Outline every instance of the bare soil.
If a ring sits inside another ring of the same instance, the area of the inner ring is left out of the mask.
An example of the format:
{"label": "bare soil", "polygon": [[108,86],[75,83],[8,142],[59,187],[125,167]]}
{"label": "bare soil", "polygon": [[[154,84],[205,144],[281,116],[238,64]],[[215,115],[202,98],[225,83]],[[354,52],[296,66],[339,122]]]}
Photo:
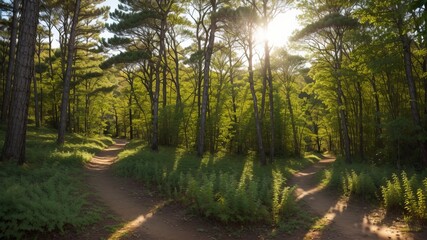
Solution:
{"label": "bare soil", "polygon": [[427,239],[427,234],[424,232],[417,232],[413,233],[403,230],[409,228],[402,220],[395,216],[386,215],[384,210],[378,207],[374,207],[371,203],[363,201],[359,199],[354,200],[347,197],[340,196],[335,192],[324,188],[319,184],[319,180],[316,173],[329,166],[336,159],[329,157],[322,160],[306,169],[295,174],[289,183],[297,186],[296,194],[298,199],[305,208],[314,214],[320,217],[304,236],[299,236],[299,239]]}
{"label": "bare soil", "polygon": [[326,167],[333,162],[334,158],[327,158],[294,175],[289,183],[297,186],[296,192],[299,205],[312,216],[318,216],[318,220],[308,228],[294,231],[290,234],[282,233],[276,234],[274,227],[265,225],[240,226],[236,225],[228,226],[207,220],[196,215],[190,214],[185,207],[163,198],[158,194],[135,181],[118,177],[113,175],[110,167],[117,159],[117,154],[123,149],[127,142],[123,140],[117,140],[115,144],[97,154],[86,167],[87,183],[96,197],[94,202],[105,206],[106,210],[105,218],[99,223],[86,231],[77,234],[73,239],[162,239],[302,239],[427,239],[427,234],[423,232],[413,233],[405,232],[401,230],[405,225],[400,221],[393,221],[380,210],[372,208],[370,204],[339,197],[336,193],[326,190],[319,186],[316,173]]}

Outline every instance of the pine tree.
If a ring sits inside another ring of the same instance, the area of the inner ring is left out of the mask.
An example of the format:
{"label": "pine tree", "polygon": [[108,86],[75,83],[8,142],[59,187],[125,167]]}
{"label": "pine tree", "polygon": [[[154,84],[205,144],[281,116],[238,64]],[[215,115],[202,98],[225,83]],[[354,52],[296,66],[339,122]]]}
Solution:
{"label": "pine tree", "polygon": [[39,6],[39,0],[28,0],[23,2],[19,28],[19,34],[16,58],[16,62],[14,70],[14,82],[12,90],[12,100],[9,117],[4,146],[2,152],[2,160],[12,160],[21,165],[25,162],[25,147],[27,123],[28,110],[30,94],[30,84],[33,77],[34,65],[34,58],[37,26],[38,22]]}

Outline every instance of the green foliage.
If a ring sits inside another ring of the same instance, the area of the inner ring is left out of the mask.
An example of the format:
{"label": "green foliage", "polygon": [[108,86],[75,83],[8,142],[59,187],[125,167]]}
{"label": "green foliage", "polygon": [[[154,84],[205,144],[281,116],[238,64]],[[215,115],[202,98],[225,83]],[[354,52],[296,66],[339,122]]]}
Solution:
{"label": "green foliage", "polygon": [[356,173],[354,170],[350,170],[352,171],[347,171],[343,173],[342,180],[342,185],[344,194],[349,195],[353,193],[362,197],[368,200],[368,199],[372,199],[376,194],[376,189],[377,189],[374,183],[372,178],[369,173],[365,172]]}
{"label": "green foliage", "polygon": [[384,207],[389,210],[396,209],[400,209],[403,207],[402,204],[404,202],[404,198],[401,181],[400,181],[399,177],[395,174],[392,175],[392,180],[387,180],[385,185],[381,187],[381,191]]}
{"label": "green foliage", "polygon": [[277,159],[275,163],[267,167],[260,167],[254,154],[243,157],[216,155],[207,155],[200,159],[185,150],[166,148],[156,154],[145,148],[131,143],[126,150],[119,155],[120,160],[114,166],[115,172],[122,176],[131,177],[142,181],[155,187],[162,193],[181,202],[200,215],[226,223],[232,222],[237,223],[266,221],[277,224],[295,213],[294,196],[293,197],[294,188],[286,186],[286,179],[294,171],[303,167],[312,162],[308,159]]}
{"label": "green foliage", "polygon": [[321,180],[326,186],[341,190],[345,195],[349,196],[353,195],[372,201],[380,202],[387,211],[400,211],[404,213],[406,221],[411,222],[424,222],[427,218],[427,206],[426,202],[427,190],[427,181],[426,172],[417,173],[409,169],[407,171],[412,173],[408,176],[405,170],[399,174],[395,169],[386,166],[378,167],[365,164],[356,164],[348,165],[338,162],[333,165],[333,167],[322,172]]}
{"label": "green foliage", "polygon": [[273,190],[272,211],[273,219],[274,223],[279,223],[282,218],[286,213],[294,208],[294,200],[293,193],[296,187],[289,187],[285,186],[285,180],[280,172],[276,171],[273,171]]}
{"label": "green foliage", "polygon": [[[33,235],[45,232],[58,231],[63,232],[70,228],[81,228],[100,219],[99,210],[92,207],[88,201],[81,182],[81,172],[82,163],[89,160],[94,153],[113,141],[108,137],[88,138],[77,135],[67,136],[67,142],[62,147],[58,148],[55,143],[56,135],[53,131],[45,128],[35,130],[31,126],[28,131],[27,146],[27,164],[21,167],[11,163],[5,162],[0,162],[0,239],[9,238],[25,238],[29,234]],[[1,137],[4,133],[0,131],[0,139]]]}
{"label": "green foliage", "polygon": [[426,202],[427,188],[427,178],[424,178],[421,182],[416,174],[415,174],[409,179],[405,171],[402,171],[400,179],[395,173],[392,177],[392,180],[387,180],[386,185],[381,187],[382,196],[383,204],[387,210],[405,210],[405,220],[409,222],[421,222],[427,220],[427,206]]}
{"label": "green foliage", "polygon": [[332,169],[327,169],[321,172],[321,180],[322,184],[326,186],[331,188],[338,189],[344,194],[348,196],[353,195],[364,198],[366,200],[373,200],[377,199],[379,194],[378,190],[382,183],[384,174],[387,172],[387,169],[381,169],[377,167],[371,166],[369,169],[362,164],[357,164],[347,165],[341,162],[341,160],[337,160],[333,165]]}
{"label": "green foliage", "polygon": [[44,166],[36,169],[24,169],[9,165],[5,165],[1,167],[0,176],[0,238],[22,238],[26,233],[33,232],[58,231],[63,232],[68,227],[81,228],[81,227],[94,222],[100,219],[99,213],[93,209],[87,209],[88,203],[85,195],[80,194],[76,184],[65,168],[52,168],[48,166]]}

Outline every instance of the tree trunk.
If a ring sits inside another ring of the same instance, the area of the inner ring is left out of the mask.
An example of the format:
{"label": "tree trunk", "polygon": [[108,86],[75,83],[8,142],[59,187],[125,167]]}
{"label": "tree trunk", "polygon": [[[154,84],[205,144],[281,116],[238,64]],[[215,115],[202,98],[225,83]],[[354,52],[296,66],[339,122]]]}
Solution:
{"label": "tree trunk", "polygon": [[272,74],[270,60],[270,51],[268,41],[266,41],[265,44],[264,48],[265,54],[265,68],[267,69],[266,74],[267,72],[267,80],[269,91],[269,106],[270,114],[269,112],[270,122],[270,153],[269,158],[270,156],[270,162],[273,162],[274,155],[275,149],[275,133],[274,135],[275,130],[274,117],[274,102]]}
{"label": "tree trunk", "polygon": [[158,150],[159,135],[158,123],[159,113],[159,106],[160,84],[160,71],[162,59],[164,55],[163,53],[165,50],[165,44],[166,20],[166,16],[163,16],[161,20],[160,33],[160,37],[159,35],[160,41],[159,54],[156,65],[155,90],[153,98],[153,106],[152,135],[151,148],[154,152]]}
{"label": "tree trunk", "polygon": [[252,30],[250,30],[249,35],[249,41],[248,52],[249,50],[248,59],[248,69],[249,75],[248,79],[250,84],[250,89],[253,101],[254,117],[255,119],[257,138],[259,155],[260,159],[260,164],[264,166],[267,164],[264,147],[263,145],[262,126],[261,120],[259,114],[257,96],[256,96],[254,80],[253,65],[253,34]]}
{"label": "tree trunk", "polygon": [[88,82],[86,79],[85,84],[85,100],[84,117],[84,131],[87,136],[89,129],[88,123],[89,113],[89,91]]}
{"label": "tree trunk", "polygon": [[14,70],[14,83],[12,91],[12,101],[8,118],[8,124],[6,132],[5,141],[2,152],[2,160],[13,160],[22,165],[25,161],[25,147],[27,123],[28,112],[30,93],[30,85],[34,69],[34,58],[37,26],[38,22],[39,6],[39,0],[28,0],[23,1],[21,21],[20,22],[20,29],[19,42],[17,48],[16,66]]}
{"label": "tree trunk", "polygon": [[[40,85],[39,92],[40,90],[39,97],[40,95],[39,100],[40,100],[39,105],[39,114],[37,115],[39,118],[40,126],[43,122],[43,92],[42,81],[43,75],[41,71],[39,73],[39,81]],[[38,60],[39,64],[41,64],[41,60],[40,56],[41,52],[40,53],[38,56]],[[41,49],[41,46],[40,47]]]}
{"label": "tree trunk", "polygon": [[133,130],[133,121],[132,104],[132,93],[129,97],[129,110],[128,108],[129,114],[129,138],[131,141],[134,137]]}
{"label": "tree trunk", "polygon": [[70,38],[68,42],[68,49],[67,64],[65,74],[63,78],[64,84],[63,88],[63,92],[61,106],[60,121],[59,123],[57,145],[63,145],[65,140],[65,135],[67,122],[67,108],[69,101],[70,88],[71,76],[73,62],[73,58],[75,46],[76,31],[76,27],[78,22],[78,17],[80,10],[80,0],[76,0],[73,18],[70,34]]}
{"label": "tree trunk", "polygon": [[39,104],[37,88],[37,81],[35,71],[33,70],[33,89],[34,100],[35,118],[35,124],[37,128],[40,127],[40,119]]}
{"label": "tree trunk", "polygon": [[14,73],[15,60],[16,42],[18,26],[17,24],[18,22],[17,16],[18,17],[19,6],[22,0],[14,0],[13,3],[13,13],[12,20],[11,33],[9,47],[9,51],[8,55],[9,55],[8,69],[6,77],[5,91],[3,97],[3,102],[1,114],[0,119],[1,117],[1,122],[5,122],[8,118],[8,114],[11,100],[11,96],[12,82],[13,81],[12,77]]}
{"label": "tree trunk", "polygon": [[235,87],[234,78],[234,66],[232,60],[232,56],[233,52],[231,43],[229,43],[228,48],[229,48],[228,57],[230,73],[229,74],[231,91],[232,111],[232,123],[233,133],[234,133],[233,137],[230,141],[231,147],[230,147],[232,151],[233,147],[233,142],[237,142],[237,151],[236,151],[238,154],[241,153],[241,148],[240,133],[238,123],[237,115],[237,111],[236,96],[237,96]]}
{"label": "tree trunk", "polygon": [[115,136],[116,138],[120,137],[119,129],[119,125],[118,116],[117,110],[115,106],[113,106],[114,112],[115,128]]}
{"label": "tree trunk", "polygon": [[214,44],[217,25],[215,14],[216,14],[217,5],[216,1],[212,1],[212,16],[208,43],[207,48],[205,54],[205,60],[203,76],[204,75],[202,102],[201,111],[198,142],[197,152],[199,156],[202,156],[204,152],[204,145],[206,129],[206,116],[208,104],[208,97],[209,89],[210,81],[209,83],[210,78],[209,74],[210,72],[211,56],[212,58]]}
{"label": "tree trunk", "polygon": [[286,97],[288,104],[288,108],[291,120],[292,129],[294,146],[294,154],[298,156],[300,155],[300,148],[298,143],[298,139],[296,126],[294,114],[290,96],[290,90],[287,86],[286,93]]}
{"label": "tree trunk", "polygon": [[341,139],[344,150],[344,154],[345,160],[348,163],[352,163],[350,144],[351,146],[348,128],[348,123],[346,113],[344,109],[344,105],[342,100],[343,96],[343,93],[341,84],[341,80],[337,77],[337,100],[339,112],[341,131]]}
{"label": "tree trunk", "polygon": [[[269,41],[270,40],[266,39],[264,45],[264,74],[265,74],[264,78],[268,85],[269,91],[269,106],[270,114],[269,112],[270,122],[270,152],[269,156],[270,158],[270,162],[273,162],[275,147],[275,137],[274,110],[273,79],[271,68],[270,59],[270,54]],[[267,3],[269,1],[265,0],[263,2],[263,7],[264,27],[266,31],[268,27],[268,21],[269,17],[267,12],[268,8]]]}
{"label": "tree trunk", "polygon": [[381,139],[380,137],[382,133],[381,123],[381,119],[380,112],[381,114],[380,108],[380,104],[378,94],[379,94],[377,88],[375,80],[375,76],[372,76],[371,80],[370,80],[374,94],[375,108],[375,126],[374,130],[375,138],[375,148],[379,148],[382,146]]}
{"label": "tree trunk", "polygon": [[363,161],[364,157],[364,139],[363,120],[363,97],[362,90],[360,82],[357,82],[355,87],[357,92],[358,98],[358,111],[359,109],[358,117],[358,121],[357,121],[359,133],[359,156]]}
{"label": "tree trunk", "polygon": [[[417,100],[417,94],[415,81],[413,77],[412,70],[411,48],[410,43],[411,43],[410,38],[406,35],[401,35],[401,41],[403,45],[404,62],[406,79],[408,84],[410,100],[411,112],[413,120],[416,126],[422,127],[419,112]],[[427,141],[418,140],[419,145],[421,153],[421,163],[423,166],[427,166]]]}

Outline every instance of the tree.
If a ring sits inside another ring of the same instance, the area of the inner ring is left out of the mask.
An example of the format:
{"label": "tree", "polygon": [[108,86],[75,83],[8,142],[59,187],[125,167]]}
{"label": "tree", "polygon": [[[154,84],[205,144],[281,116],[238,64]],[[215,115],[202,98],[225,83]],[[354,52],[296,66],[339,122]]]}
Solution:
{"label": "tree", "polygon": [[197,148],[197,152],[199,156],[202,156],[204,152],[205,136],[206,132],[206,116],[208,105],[208,96],[210,80],[210,70],[211,60],[213,52],[215,40],[216,31],[217,31],[218,18],[217,14],[218,8],[222,1],[212,0],[210,1],[211,15],[209,30],[206,34],[209,36],[205,52],[204,53],[204,58],[203,81],[203,90],[201,108],[201,113],[199,125],[198,141]]}
{"label": "tree", "polygon": [[16,62],[14,72],[14,84],[12,90],[12,98],[13,100],[11,104],[8,124],[6,134],[5,141],[2,152],[2,160],[12,160],[21,165],[25,162],[25,146],[27,123],[28,110],[30,94],[30,84],[33,77],[34,65],[34,58],[37,26],[38,22],[39,8],[39,0],[28,0],[23,1],[22,14],[20,21],[19,37],[17,49]]}
{"label": "tree", "polygon": [[232,18],[230,24],[230,29],[237,37],[239,43],[243,49],[247,61],[248,67],[248,80],[252,97],[253,105],[253,111],[255,122],[259,158],[261,165],[265,165],[267,164],[263,141],[262,130],[262,124],[260,116],[258,104],[258,100],[255,89],[253,60],[254,54],[253,55],[255,39],[254,41],[254,35],[257,19],[257,14],[255,10],[251,7],[243,6],[236,10],[235,18]]}
{"label": "tree", "polygon": [[68,46],[67,55],[67,60],[66,69],[65,73],[63,77],[63,91],[61,104],[60,119],[59,125],[58,132],[57,144],[60,145],[64,144],[65,138],[66,129],[67,121],[67,113],[68,115],[67,109],[69,101],[70,88],[71,74],[72,69],[75,44],[76,33],[76,29],[78,22],[78,18],[80,10],[80,4],[81,0],[76,0],[74,10],[73,18],[70,33],[70,37],[68,41],[67,48]]}
{"label": "tree", "polygon": [[295,117],[294,113],[293,104],[291,100],[291,92],[296,78],[304,63],[305,59],[299,56],[289,54],[286,49],[282,49],[275,52],[275,55],[273,55],[273,65],[278,74],[278,78],[280,79],[283,84],[285,92],[285,96],[287,101],[288,109],[290,116],[292,129],[294,152],[295,155],[299,156],[301,152],[301,147],[298,140],[298,135]]}
{"label": "tree", "polygon": [[352,162],[351,144],[350,139],[348,118],[345,103],[345,98],[343,88],[342,63],[346,53],[345,37],[348,32],[356,27],[359,22],[350,16],[351,11],[351,3],[331,2],[323,2],[315,0],[308,0],[300,3],[299,6],[304,7],[306,12],[305,16],[309,22],[302,30],[295,35],[294,40],[300,39],[303,40],[308,44],[310,50],[316,53],[316,58],[326,64],[330,70],[330,74],[334,81],[334,86],[336,95],[337,111],[339,115],[340,123],[340,135],[343,146],[345,160],[350,163]]}
{"label": "tree", "polygon": [[[425,2],[419,1],[415,1],[411,4],[395,0],[385,1],[371,0],[367,2],[362,11],[363,21],[368,22],[376,26],[383,27],[391,31],[396,40],[400,41],[401,52],[403,59],[404,72],[408,87],[411,116],[414,123],[422,132],[425,136],[426,130],[423,126],[420,114],[420,107],[418,101],[418,91],[415,77],[413,71],[414,66],[412,57],[413,57],[412,45],[414,41],[411,33],[416,32],[422,34],[426,31],[419,28],[424,23],[417,21],[417,19],[411,21],[411,17],[415,17],[415,13],[419,8],[421,11],[421,16],[425,15],[423,8],[425,9]],[[421,155],[421,161],[422,165],[427,166],[427,140],[423,137],[418,137],[419,148]],[[422,40],[420,45],[423,45]]]}
{"label": "tree", "polygon": [[6,79],[6,84],[5,91],[3,97],[3,102],[0,120],[4,122],[8,117],[9,108],[11,100],[12,79],[14,71],[15,59],[16,44],[18,25],[18,15],[19,7],[21,3],[21,0],[14,0],[13,3],[13,13],[11,25],[11,30],[9,46],[9,54],[8,69]]}
{"label": "tree", "polygon": [[[275,127],[274,100],[273,77],[271,68],[270,57],[270,51],[271,51],[268,38],[264,38],[264,58],[262,71],[263,81],[263,89],[261,107],[261,116],[265,115],[264,114],[265,102],[265,92],[268,87],[269,108],[270,128],[269,126],[270,141],[270,145],[269,154],[270,160],[272,163],[275,153]],[[256,0],[247,0],[250,4],[257,12],[261,19],[262,29],[266,32],[268,31],[269,23],[278,13],[283,12],[285,7],[293,1],[291,0],[280,1],[274,0],[264,0],[260,1]]]}

